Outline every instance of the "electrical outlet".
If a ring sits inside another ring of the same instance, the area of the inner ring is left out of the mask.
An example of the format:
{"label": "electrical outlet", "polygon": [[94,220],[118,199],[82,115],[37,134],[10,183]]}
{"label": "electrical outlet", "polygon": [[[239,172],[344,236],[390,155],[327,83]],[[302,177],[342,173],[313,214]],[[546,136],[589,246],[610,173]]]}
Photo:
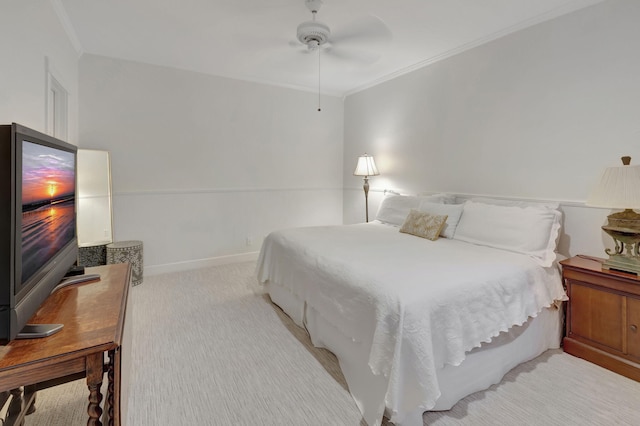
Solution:
{"label": "electrical outlet", "polygon": [[247,236],[246,240],[246,244],[247,246],[251,246],[253,245],[253,241],[252,237],[248,236]]}

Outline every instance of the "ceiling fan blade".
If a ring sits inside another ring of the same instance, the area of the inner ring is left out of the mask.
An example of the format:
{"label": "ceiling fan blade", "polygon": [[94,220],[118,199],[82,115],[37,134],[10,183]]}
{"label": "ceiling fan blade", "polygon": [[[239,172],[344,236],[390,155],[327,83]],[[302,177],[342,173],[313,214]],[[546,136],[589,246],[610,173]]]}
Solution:
{"label": "ceiling fan blade", "polygon": [[391,31],[381,19],[373,15],[368,15],[344,26],[344,28],[333,31],[330,38],[331,42],[343,44],[354,41],[357,42],[372,42],[387,41],[392,39],[392,35]]}

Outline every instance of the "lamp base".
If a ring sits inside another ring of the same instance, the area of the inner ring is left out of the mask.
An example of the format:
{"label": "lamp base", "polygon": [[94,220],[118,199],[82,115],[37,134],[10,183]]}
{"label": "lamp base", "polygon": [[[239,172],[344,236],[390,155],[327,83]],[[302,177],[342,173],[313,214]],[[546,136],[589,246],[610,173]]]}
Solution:
{"label": "lamp base", "polygon": [[610,226],[603,226],[602,229],[614,239],[615,245],[614,250],[608,249],[604,250],[610,257],[603,264],[603,269],[611,269],[640,275],[640,229],[625,228]]}
{"label": "lamp base", "polygon": [[623,255],[610,255],[610,257],[602,263],[602,268],[640,275],[640,257],[631,257]]}

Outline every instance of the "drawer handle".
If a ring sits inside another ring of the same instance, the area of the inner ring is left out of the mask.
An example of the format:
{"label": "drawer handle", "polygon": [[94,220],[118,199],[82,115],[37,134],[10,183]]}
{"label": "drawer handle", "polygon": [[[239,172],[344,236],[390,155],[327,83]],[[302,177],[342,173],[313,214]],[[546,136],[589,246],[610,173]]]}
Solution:
{"label": "drawer handle", "polygon": [[636,331],[637,333],[637,326],[635,325],[631,325],[630,327],[631,331],[635,333]]}

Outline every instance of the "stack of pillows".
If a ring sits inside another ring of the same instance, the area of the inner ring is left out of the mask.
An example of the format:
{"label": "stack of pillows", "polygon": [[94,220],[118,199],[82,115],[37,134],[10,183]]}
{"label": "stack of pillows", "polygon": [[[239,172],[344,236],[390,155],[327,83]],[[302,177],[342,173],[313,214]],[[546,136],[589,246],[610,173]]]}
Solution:
{"label": "stack of pillows", "polygon": [[456,200],[455,196],[447,194],[438,194],[426,196],[393,195],[385,196],[375,218],[380,222],[400,228],[400,232],[414,235],[431,240],[436,240],[440,237],[516,252],[530,256],[544,267],[551,266],[556,258],[555,252],[560,232],[562,216],[557,203],[515,201],[486,198],[472,198],[461,204],[455,204]]}

